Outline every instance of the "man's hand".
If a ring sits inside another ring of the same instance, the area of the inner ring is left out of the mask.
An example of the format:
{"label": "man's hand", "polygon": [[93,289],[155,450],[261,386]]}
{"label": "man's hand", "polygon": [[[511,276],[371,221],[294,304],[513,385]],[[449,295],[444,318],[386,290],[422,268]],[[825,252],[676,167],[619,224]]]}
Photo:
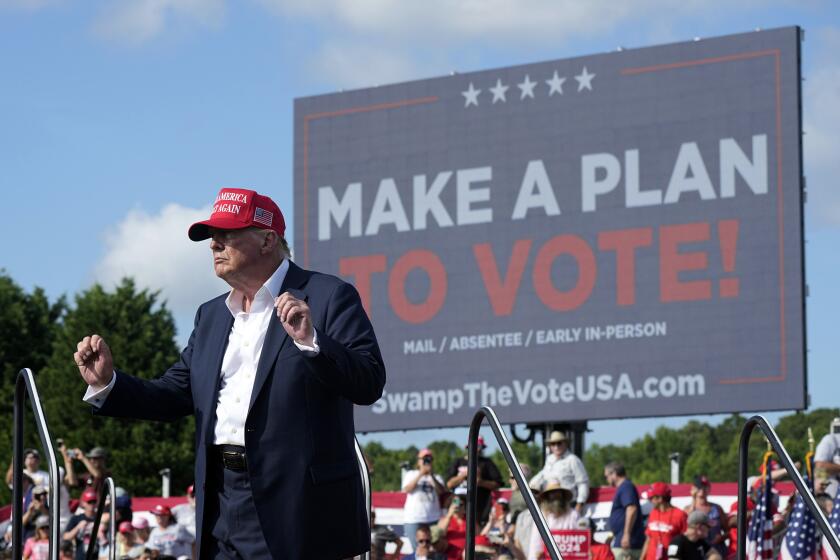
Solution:
{"label": "man's hand", "polygon": [[96,334],[84,338],[78,343],[74,358],[76,364],[84,381],[96,390],[103,388],[109,384],[114,373],[112,356],[108,346],[102,337]]}
{"label": "man's hand", "polygon": [[626,533],[622,535],[621,544],[621,548],[624,549],[630,549],[630,539],[629,535]]}
{"label": "man's hand", "polygon": [[282,325],[289,337],[299,344],[306,346],[314,346],[314,329],[312,324],[310,308],[304,301],[295,297],[287,291],[275,299],[275,306],[277,315],[280,320]]}

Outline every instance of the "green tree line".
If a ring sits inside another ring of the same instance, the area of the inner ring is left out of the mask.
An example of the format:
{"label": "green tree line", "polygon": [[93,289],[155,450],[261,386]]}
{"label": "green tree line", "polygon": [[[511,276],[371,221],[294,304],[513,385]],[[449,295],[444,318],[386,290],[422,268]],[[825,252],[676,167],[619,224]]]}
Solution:
{"label": "green tree line", "polygon": [[[105,337],[113,351],[116,367],[147,379],[161,374],[178,357],[173,317],[158,293],[139,289],[127,278],[110,291],[97,284],[79,293],[70,301],[64,296],[51,303],[39,287],[28,293],[0,269],[0,414],[8,421],[0,423],[0,443],[11,458],[13,390],[18,369],[26,366],[33,370],[53,438],[63,438],[69,447],[78,447],[86,451],[95,446],[104,446],[110,451],[109,466],[118,485],[137,495],[156,495],[160,489],[159,469],[171,468],[175,493],[191,484],[194,461],[194,424],[190,417],[171,424],[106,418],[94,415],[82,399],[85,387],[71,358],[80,338],[95,332]],[[677,429],[660,427],[652,434],[645,434],[628,445],[590,445],[583,457],[593,485],[604,485],[603,466],[614,459],[625,464],[633,481],[641,484],[670,479],[669,454],[680,453],[683,481],[689,481],[695,474],[704,474],[714,481],[734,481],[737,477],[739,436],[746,417],[733,414],[716,426],[694,420]],[[811,427],[817,440],[827,433],[831,418],[840,415],[839,409],[819,409],[806,413],[795,413],[782,417],[775,428],[794,460],[802,460],[808,449],[807,430]],[[399,490],[402,464],[414,467],[418,450],[415,446],[392,450],[373,440],[363,448],[373,468],[372,482],[374,491]],[[444,473],[457,458],[466,454],[462,442],[436,441],[429,445],[435,456],[436,473]],[[519,461],[538,470],[545,456],[542,447],[513,441],[513,450]],[[750,472],[755,471],[766,446],[761,435],[754,435],[750,451]],[[26,445],[41,448],[30,413],[25,430]],[[508,469],[500,451],[490,455],[506,480]],[[7,504],[10,492],[0,484],[0,500]],[[76,470],[82,472],[82,464],[76,463]]]}

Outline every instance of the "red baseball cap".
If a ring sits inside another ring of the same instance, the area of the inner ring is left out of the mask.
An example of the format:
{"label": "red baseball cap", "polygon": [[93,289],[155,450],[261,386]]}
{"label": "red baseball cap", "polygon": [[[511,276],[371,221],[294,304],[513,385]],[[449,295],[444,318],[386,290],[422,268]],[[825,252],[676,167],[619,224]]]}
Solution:
{"label": "red baseball cap", "polygon": [[98,495],[96,491],[92,488],[88,488],[82,493],[81,497],[81,501],[86,503],[89,502],[98,502]]}
{"label": "red baseball cap", "polygon": [[[485,448],[487,447],[484,439],[482,435],[477,438],[477,444],[479,448]],[[467,448],[469,447],[469,442],[464,446]]]}
{"label": "red baseball cap", "polygon": [[194,241],[200,241],[210,238],[209,227],[227,230],[243,229],[249,227],[255,227],[273,230],[283,237],[285,232],[285,223],[284,218],[278,206],[268,197],[249,189],[227,188],[222,188],[215,199],[210,219],[192,224],[188,231],[189,238]]}
{"label": "red baseball cap", "polygon": [[666,498],[671,498],[671,489],[669,485],[665,483],[661,482],[654,482],[651,486],[648,493],[651,498],[655,496]]}
{"label": "red baseball cap", "polygon": [[167,506],[162,504],[158,504],[151,512],[152,514],[157,515],[171,515],[171,509]]}
{"label": "red baseball cap", "polygon": [[119,524],[118,532],[123,533],[130,533],[134,531],[134,529],[131,522],[127,521],[124,521]]}

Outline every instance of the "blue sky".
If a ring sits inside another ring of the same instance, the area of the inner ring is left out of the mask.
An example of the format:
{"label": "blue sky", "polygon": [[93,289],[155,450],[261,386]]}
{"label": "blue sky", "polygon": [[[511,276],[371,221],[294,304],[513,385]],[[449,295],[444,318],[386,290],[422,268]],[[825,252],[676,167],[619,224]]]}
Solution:
{"label": "blue sky", "polygon": [[[108,285],[128,274],[142,284],[162,291],[179,324],[179,340],[186,340],[196,305],[225,289],[213,276],[206,247],[186,240],[185,225],[204,215],[219,186],[246,186],[271,195],[285,211],[291,232],[293,99],[300,96],[509,65],[783,26],[800,25],[807,31],[803,47],[805,162],[808,192],[806,211],[806,251],[809,386],[813,406],[837,406],[838,353],[834,326],[840,278],[836,247],[840,246],[840,160],[837,156],[840,114],[840,11],[832,1],[612,0],[515,0],[398,2],[393,0],[110,0],[0,0],[0,190],[4,203],[2,267],[27,290],[40,285],[53,297],[78,292],[97,280]],[[592,422],[588,442],[626,443],[662,424],[680,426],[686,418]],[[466,439],[465,430],[428,431],[370,436],[395,447],[443,438]]]}

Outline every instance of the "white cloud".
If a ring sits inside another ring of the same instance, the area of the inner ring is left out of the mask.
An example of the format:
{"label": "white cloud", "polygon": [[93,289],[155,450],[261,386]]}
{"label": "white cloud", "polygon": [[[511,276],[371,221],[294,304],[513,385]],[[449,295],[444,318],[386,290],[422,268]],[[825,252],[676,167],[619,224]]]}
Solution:
{"label": "white cloud", "polygon": [[367,87],[419,78],[424,74],[423,70],[414,64],[411,58],[392,49],[380,48],[368,45],[349,43],[327,42],[312,58],[308,66],[314,76],[327,78],[331,86],[343,88],[352,88]]}
{"label": "white cloud", "polygon": [[190,224],[208,218],[211,208],[194,209],[170,203],[157,214],[151,214],[138,210],[132,211],[118,224],[105,233],[106,252],[95,268],[94,279],[107,287],[111,287],[125,277],[132,277],[140,288],[159,290],[179,323],[179,336],[184,337],[198,305],[224,292],[230,288],[214,275],[208,242],[198,243],[189,240],[186,233]]}
{"label": "white cloud", "polygon": [[835,186],[840,175],[840,159],[837,155],[840,144],[840,63],[836,55],[840,46],[840,28],[826,28],[808,35],[809,40],[805,46],[812,42],[816,48],[811,67],[814,71],[806,76],[803,93],[804,127],[804,160],[808,194],[807,207],[816,220],[816,225],[826,226],[840,226],[840,190]]}
{"label": "white cloud", "polygon": [[225,13],[225,0],[120,0],[112,3],[104,9],[94,27],[96,33],[104,38],[126,43],[135,44],[144,42],[161,34],[167,25],[178,19],[191,23],[197,23],[204,26],[213,26],[220,23]]}
{"label": "white cloud", "polygon": [[[346,30],[364,34],[375,33],[380,35],[403,38],[407,35],[422,39],[430,46],[442,40],[458,41],[480,39],[496,42],[500,39],[515,39],[530,42],[563,41],[571,37],[594,36],[615,29],[618,25],[633,20],[642,20],[652,15],[666,14],[671,19],[710,11],[715,3],[725,7],[731,3],[720,0],[684,0],[676,4],[670,0],[637,0],[633,2],[616,2],[612,0],[459,0],[427,0],[423,2],[407,2],[399,0],[310,0],[303,2],[296,0],[259,0],[263,5],[280,14],[329,21]],[[744,5],[748,6],[756,2],[748,1]]]}

